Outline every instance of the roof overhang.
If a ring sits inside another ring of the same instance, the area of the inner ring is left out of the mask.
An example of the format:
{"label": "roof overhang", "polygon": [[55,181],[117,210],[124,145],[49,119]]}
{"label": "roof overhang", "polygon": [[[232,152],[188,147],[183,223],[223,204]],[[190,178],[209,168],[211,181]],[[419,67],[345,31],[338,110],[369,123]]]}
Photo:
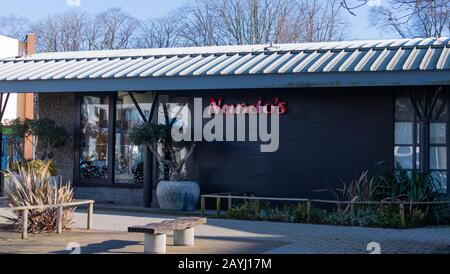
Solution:
{"label": "roof overhang", "polygon": [[210,90],[260,89],[283,88],[343,87],[374,86],[415,86],[450,85],[450,71],[391,71],[389,72],[352,72],[289,74],[240,75],[185,76],[137,78],[76,79],[44,80],[0,81],[0,93],[25,93],[29,92],[42,93],[85,92],[135,91],[167,91]]}

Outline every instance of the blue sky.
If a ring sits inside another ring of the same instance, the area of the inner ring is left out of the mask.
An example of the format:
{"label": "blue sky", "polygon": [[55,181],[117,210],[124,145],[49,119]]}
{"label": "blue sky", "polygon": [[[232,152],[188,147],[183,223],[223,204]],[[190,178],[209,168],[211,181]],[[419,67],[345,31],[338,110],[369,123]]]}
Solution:
{"label": "blue sky", "polygon": [[[34,20],[39,19],[47,15],[59,12],[63,12],[69,8],[68,2],[75,2],[80,1],[81,4],[79,8],[89,12],[94,13],[101,11],[110,7],[120,7],[134,16],[140,19],[165,15],[173,9],[185,2],[186,0],[103,0],[22,0],[18,1],[10,0],[0,0],[0,15],[4,15],[15,14],[27,17]],[[384,33],[378,28],[371,26],[369,19],[369,13],[367,8],[362,8],[356,12],[357,16],[348,15],[347,19],[350,25],[347,39],[366,39],[389,38],[394,38],[397,36],[392,33]]]}

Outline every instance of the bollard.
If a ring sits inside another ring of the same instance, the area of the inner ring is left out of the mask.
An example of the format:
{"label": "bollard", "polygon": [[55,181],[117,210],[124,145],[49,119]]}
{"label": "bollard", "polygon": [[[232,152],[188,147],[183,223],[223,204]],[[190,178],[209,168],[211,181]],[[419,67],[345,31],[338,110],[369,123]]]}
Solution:
{"label": "bollard", "polygon": [[220,213],[221,206],[220,208],[221,204],[221,199],[222,198],[218,197],[217,196],[216,203],[217,216],[220,216],[221,211]]}
{"label": "bollard", "polygon": [[94,205],[95,204],[92,203],[88,204],[87,225],[87,229],[89,230],[92,229],[93,223],[93,209]]}
{"label": "bollard", "polygon": [[311,207],[311,201],[309,200],[307,200],[307,213],[306,211],[307,215],[307,223],[310,223]]}
{"label": "bollard", "polygon": [[23,223],[22,232],[22,239],[26,240],[28,237],[28,210],[26,209],[25,208],[22,212]]}
{"label": "bollard", "polygon": [[405,208],[403,203],[400,203],[399,206],[400,221],[402,226],[405,226],[406,225],[405,216]]}
{"label": "bollard", "polygon": [[201,199],[201,216],[204,217],[205,215],[205,197],[202,196]]}
{"label": "bollard", "polygon": [[57,208],[57,233],[60,234],[62,233],[63,227],[63,207],[61,206]]}

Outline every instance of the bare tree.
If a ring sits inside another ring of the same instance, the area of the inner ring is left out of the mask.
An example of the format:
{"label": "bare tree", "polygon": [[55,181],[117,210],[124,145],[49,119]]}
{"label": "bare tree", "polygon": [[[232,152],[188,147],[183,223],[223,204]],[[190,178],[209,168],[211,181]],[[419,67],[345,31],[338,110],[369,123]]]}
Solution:
{"label": "bare tree", "polygon": [[117,49],[130,47],[134,45],[135,36],[140,22],[117,8],[112,8],[99,14],[92,16],[78,9],[71,9],[65,13],[52,15],[45,18],[32,26],[32,30],[37,34],[38,40],[38,51],[68,51],[91,50]]}
{"label": "bare tree", "polygon": [[290,40],[309,42],[315,42],[344,40],[347,28],[347,22],[343,19],[340,1],[338,0],[329,0],[325,1],[321,0],[306,0],[302,1],[298,1],[294,4],[295,10],[298,10],[298,15],[289,23],[295,25],[286,28],[293,36]]}
{"label": "bare tree", "polygon": [[29,29],[29,25],[30,21],[27,18],[12,14],[10,15],[4,16],[0,16],[0,35],[2,35],[21,40],[25,37]]}
{"label": "bare tree", "polygon": [[139,21],[118,8],[111,8],[99,14],[94,18],[93,23],[95,27],[100,28],[95,32],[98,36],[97,39],[97,43],[94,43],[94,48],[99,50],[108,49],[119,49],[133,47],[136,32],[139,27]]}
{"label": "bare tree", "polygon": [[37,34],[37,45],[38,51],[76,51],[85,49],[84,44],[83,46],[85,32],[84,28],[88,21],[88,15],[85,13],[75,9],[72,9],[62,14],[57,14],[49,16],[41,20],[32,26],[32,30]]}
{"label": "bare tree", "polygon": [[156,48],[161,48],[183,46],[182,40],[180,34],[180,28],[178,19],[176,16],[170,15],[170,16],[153,19],[149,19],[141,24],[141,32],[135,46],[137,47]]}
{"label": "bare tree", "polygon": [[290,18],[289,6],[294,1],[280,0],[223,0],[220,4],[218,13],[223,24],[223,28],[224,34],[228,41],[233,44],[259,44],[280,41],[279,36],[284,30]]}
{"label": "bare tree", "polygon": [[197,1],[192,1],[186,4],[176,11],[181,23],[180,24],[180,38],[184,40],[184,44],[188,46],[212,46],[225,44],[226,42],[221,35],[220,30],[222,25],[217,13],[218,9],[218,1],[212,0],[195,0]]}
{"label": "bare tree", "polygon": [[150,38],[155,33],[162,34],[167,41],[169,33],[171,38],[177,37],[177,43],[170,44],[193,46],[260,44],[273,42],[278,43],[342,40],[344,36],[346,25],[341,15],[341,8],[339,0],[202,0],[198,1],[191,1],[176,11],[176,27],[173,22],[174,18],[159,19],[157,23],[152,22],[151,27]]}
{"label": "bare tree", "polygon": [[379,5],[373,5],[374,2],[367,0],[342,0],[341,5],[352,14],[355,15],[356,10],[363,6],[372,4],[371,12],[373,16],[373,23],[382,28],[388,27],[396,32],[402,37],[412,37],[416,36],[427,37],[440,37],[450,34],[450,0],[387,0],[378,2]]}
{"label": "bare tree", "polygon": [[118,49],[136,47],[166,47],[189,46],[237,45],[252,44],[304,42],[340,40],[344,38],[346,26],[341,14],[342,9],[341,0],[191,0],[166,16],[141,22],[118,8],[112,8],[98,14],[92,15],[75,8],[63,13],[46,17],[31,26],[31,30],[38,34],[38,51],[68,51]]}
{"label": "bare tree", "polygon": [[402,37],[412,37],[416,36],[427,37],[439,37],[450,34],[450,0],[389,0],[386,4],[372,9],[372,13],[376,16],[378,25],[382,27],[386,26],[392,28]]}

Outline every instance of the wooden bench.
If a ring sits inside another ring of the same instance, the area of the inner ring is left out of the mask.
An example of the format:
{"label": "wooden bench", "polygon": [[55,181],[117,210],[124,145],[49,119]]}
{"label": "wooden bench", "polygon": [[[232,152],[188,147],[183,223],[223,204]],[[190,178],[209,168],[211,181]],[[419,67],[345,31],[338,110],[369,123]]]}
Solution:
{"label": "wooden bench", "polygon": [[157,223],[151,223],[144,226],[136,226],[128,227],[128,233],[144,233],[144,253],[153,254],[164,254],[166,251],[166,234],[174,231],[174,245],[179,246],[194,246],[195,237],[194,234],[194,228],[207,222],[207,218],[193,217],[184,217],[173,220],[168,220]]}
{"label": "wooden bench", "polygon": [[63,232],[63,227],[62,223],[63,215],[63,209],[66,207],[76,207],[82,205],[88,205],[87,220],[87,228],[88,230],[92,228],[93,218],[93,210],[95,201],[91,200],[77,200],[71,203],[67,203],[48,205],[37,205],[14,207],[4,207],[0,208],[3,210],[18,211],[22,211],[22,222],[23,220],[22,229],[22,239],[28,239],[28,214],[30,210],[41,210],[53,208],[57,208],[57,216],[56,223],[57,233],[60,234]]}

